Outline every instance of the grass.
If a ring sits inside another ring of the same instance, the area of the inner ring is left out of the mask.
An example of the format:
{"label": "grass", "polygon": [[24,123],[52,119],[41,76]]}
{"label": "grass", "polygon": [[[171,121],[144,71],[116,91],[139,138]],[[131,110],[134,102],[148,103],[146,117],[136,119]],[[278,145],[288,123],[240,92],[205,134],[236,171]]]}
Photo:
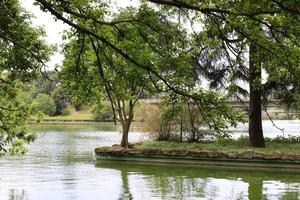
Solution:
{"label": "grass", "polygon": [[[81,111],[76,111],[74,107],[72,106],[68,106],[67,109],[68,113],[67,115],[49,116],[45,115],[42,120],[48,122],[46,121],[53,122],[51,121],[64,122],[94,122],[97,121],[93,119],[93,115],[90,108],[88,107],[83,107],[79,110]],[[145,109],[146,105],[142,103],[138,103],[136,109],[135,108],[134,121],[136,122],[140,122],[144,120],[145,116]]]}
{"label": "grass", "polygon": [[81,108],[80,111],[76,111],[74,107],[71,106],[66,109],[68,109],[68,113],[67,115],[51,116],[44,116],[43,119],[45,121],[94,121],[91,113],[89,109],[87,108]]}
{"label": "grass", "polygon": [[138,149],[151,149],[166,150],[170,150],[174,149],[179,150],[204,151],[202,150],[210,151],[235,152],[254,151],[264,153],[276,153],[281,154],[279,153],[294,154],[300,154],[300,142],[294,141],[295,142],[285,141],[266,139],[266,148],[256,148],[250,147],[248,142],[248,138],[240,138],[242,139],[235,140],[229,139],[211,142],[212,143],[191,143],[185,142],[181,143],[162,141],[164,142],[152,141],[147,142],[134,146]]}

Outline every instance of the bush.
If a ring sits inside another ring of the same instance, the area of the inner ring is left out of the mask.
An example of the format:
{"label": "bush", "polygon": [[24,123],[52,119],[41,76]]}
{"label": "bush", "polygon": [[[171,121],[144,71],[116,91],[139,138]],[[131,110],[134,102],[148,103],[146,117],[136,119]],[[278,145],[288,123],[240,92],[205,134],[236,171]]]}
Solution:
{"label": "bush", "polygon": [[266,141],[276,142],[277,143],[292,144],[299,144],[300,142],[300,136],[296,136],[288,135],[288,137],[278,136],[277,137],[272,139],[266,138]]}
{"label": "bush", "polygon": [[33,100],[33,98],[27,93],[23,92],[19,92],[17,96],[17,101],[21,103],[23,105],[24,105],[28,106],[32,104]]}
{"label": "bush", "polygon": [[47,115],[52,116],[54,115],[56,110],[56,106],[54,101],[52,97],[48,95],[41,93],[42,94],[38,94],[34,101],[34,105],[37,110]]}
{"label": "bush", "polygon": [[62,108],[61,113],[60,115],[65,116],[69,115],[70,113],[69,109],[67,107],[63,107],[65,108]]}
{"label": "bush", "polygon": [[240,138],[236,139],[235,139],[228,137],[219,137],[216,142],[218,145],[223,146],[231,146],[229,145],[236,146],[245,147],[250,145],[249,141],[249,137],[242,136]]}
{"label": "bush", "polygon": [[144,122],[146,117],[147,117],[147,107],[150,105],[147,103],[143,103],[145,102],[138,101],[136,105],[135,104],[134,115],[134,119],[135,121]]}
{"label": "bush", "polygon": [[165,116],[165,112],[157,106],[148,104],[145,104],[144,108],[145,114],[144,118],[144,122],[141,128],[144,132],[149,132],[154,140],[161,141],[163,141],[180,140],[172,134],[172,129],[174,128],[174,124],[176,126],[170,117]]}
{"label": "bush", "polygon": [[93,119],[99,121],[109,121],[113,120],[113,113],[110,102],[105,101],[100,104],[95,104],[97,105],[92,106],[92,111]]}
{"label": "bush", "polygon": [[[56,115],[67,115],[66,112],[68,112],[69,111],[65,108],[67,107],[66,102],[67,96],[63,91],[61,88],[62,87],[58,87],[54,89],[51,94],[52,97],[56,106],[55,116]],[[63,113],[64,111],[65,113]]]}

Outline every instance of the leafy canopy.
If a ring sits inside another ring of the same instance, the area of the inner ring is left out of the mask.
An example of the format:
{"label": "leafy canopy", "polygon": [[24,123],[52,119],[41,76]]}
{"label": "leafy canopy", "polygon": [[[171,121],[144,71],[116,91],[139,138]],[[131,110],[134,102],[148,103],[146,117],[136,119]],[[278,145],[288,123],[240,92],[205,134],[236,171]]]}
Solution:
{"label": "leafy canopy", "polygon": [[32,116],[31,107],[23,103],[18,96],[22,88],[20,82],[27,82],[33,79],[43,63],[46,61],[51,50],[42,39],[44,34],[42,29],[32,27],[30,20],[31,16],[20,8],[19,2],[16,0],[5,0],[0,2],[0,78],[0,154],[5,153],[9,150],[11,154],[18,153],[24,153],[25,149],[23,145],[32,141],[34,137],[28,131],[26,124],[27,120]]}

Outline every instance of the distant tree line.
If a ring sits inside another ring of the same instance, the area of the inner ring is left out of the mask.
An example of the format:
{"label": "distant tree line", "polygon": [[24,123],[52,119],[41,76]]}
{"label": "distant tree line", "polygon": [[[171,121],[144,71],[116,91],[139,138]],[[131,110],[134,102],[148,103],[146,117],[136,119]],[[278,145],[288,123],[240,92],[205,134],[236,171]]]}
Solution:
{"label": "distant tree line", "polygon": [[[299,60],[300,54],[299,41],[300,29],[298,25],[300,20],[300,7],[297,1],[272,0],[260,1],[234,1],[217,0],[213,1],[157,0],[142,1],[139,7],[123,9],[118,13],[110,12],[110,3],[94,1],[35,0],[42,10],[50,13],[57,19],[73,28],[64,35],[68,40],[64,48],[65,59],[59,76],[62,86],[71,95],[74,103],[91,102],[99,105],[104,99],[110,102],[115,121],[119,120],[123,127],[122,146],[129,147],[128,133],[133,117],[135,105],[143,93],[154,95],[164,93],[167,97],[172,96],[170,104],[174,106],[174,111],[164,116],[163,120],[176,111],[175,107],[180,107],[180,102],[186,102],[182,109],[189,109],[189,106],[195,106],[201,115],[201,121],[213,131],[220,134],[226,132],[227,125],[235,125],[240,121],[244,121],[244,117],[225,103],[228,96],[250,95],[249,112],[249,136],[251,147],[264,147],[261,113],[271,93],[288,108],[299,108],[300,74]],[[1,13],[0,36],[3,48],[1,56],[1,81],[1,90],[7,95],[13,91],[11,82],[31,80],[47,59],[51,50],[40,39],[42,30],[33,28],[28,21],[30,17],[22,11],[17,0],[1,2]],[[6,144],[11,143],[17,131],[14,126],[2,117],[1,131],[12,138],[0,140]],[[212,90],[207,91],[197,85],[204,78],[208,79]],[[249,92],[240,86],[241,81],[249,84]],[[220,96],[215,92],[220,89],[225,89],[226,95]],[[190,124],[191,133],[196,132],[197,126]],[[267,74],[266,82],[262,82],[262,71]],[[188,22],[193,32],[188,32],[185,27]],[[195,25],[203,27],[199,32],[194,29]],[[8,107],[3,106],[1,113],[6,113]],[[5,101],[10,103],[12,98],[7,96]],[[175,101],[178,95],[184,99]],[[5,87],[8,79],[10,87]],[[190,117],[195,115],[190,111]]]}

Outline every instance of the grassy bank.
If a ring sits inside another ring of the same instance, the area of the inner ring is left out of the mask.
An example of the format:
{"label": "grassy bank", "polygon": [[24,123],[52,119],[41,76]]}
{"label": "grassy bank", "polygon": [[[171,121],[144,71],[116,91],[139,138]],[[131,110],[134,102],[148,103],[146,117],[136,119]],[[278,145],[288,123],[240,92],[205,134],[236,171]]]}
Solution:
{"label": "grassy bank", "polygon": [[44,121],[90,121],[90,122],[94,121],[93,118],[92,114],[90,110],[91,109],[85,108],[81,108],[78,112],[73,106],[69,106],[67,109],[67,114],[63,115],[53,116],[49,116],[45,115],[43,118]]}
{"label": "grassy bank", "polygon": [[[207,143],[187,143],[166,142],[150,141],[136,144],[131,148],[123,148],[117,144],[110,147],[101,147],[94,149],[98,159],[136,160],[140,162],[141,159],[146,161],[155,162],[155,158],[160,160],[157,162],[173,162],[172,159],[179,160],[180,163],[184,163],[184,161],[207,160],[210,162],[218,161],[242,162],[238,165],[244,165],[243,162],[247,162],[256,163],[255,166],[261,166],[260,161],[261,162],[268,163],[267,165],[277,162],[282,163],[292,163],[294,166],[284,166],[284,167],[293,169],[295,168],[300,169],[300,137],[295,137],[283,138],[279,137],[274,139],[266,139],[266,148],[253,148],[249,147],[247,138],[241,138],[237,140],[229,139],[224,139]],[[283,167],[283,166],[278,165],[270,167]],[[209,163],[215,165],[217,163]],[[261,165],[265,168],[265,164]]]}
{"label": "grassy bank", "polygon": [[[65,111],[66,112],[61,115],[55,116],[48,116],[46,115],[43,117],[43,121],[48,122],[96,122],[95,117],[93,114],[91,107],[87,106],[82,106],[79,111],[75,109],[74,106],[69,105],[65,110]],[[151,111],[152,113],[155,106],[139,102],[141,103],[138,103],[135,109],[134,117],[134,121],[139,122],[144,121],[149,112],[151,117]],[[286,113],[278,108],[272,108],[269,112],[273,119],[288,119]],[[113,115],[112,117],[112,113],[107,113],[110,114],[109,120],[101,120],[104,121],[112,121]],[[263,118],[264,119],[268,119],[264,112],[262,116]],[[293,119],[296,119],[296,114],[292,112]]]}
{"label": "grassy bank", "polygon": [[279,154],[283,153],[290,154],[300,154],[300,142],[290,140],[286,139],[286,140],[275,139],[271,140],[272,139],[266,139],[266,148],[256,148],[250,147],[247,138],[242,138],[237,140],[231,140],[231,139],[216,141],[209,143],[189,143],[165,142],[151,141],[135,145],[135,148],[140,149],[150,149],[165,150],[169,150],[176,149],[174,150],[193,151],[207,151],[230,152],[239,152],[237,153],[248,151],[253,151],[265,153],[275,153]]}
{"label": "grassy bank", "polygon": [[[107,122],[113,122],[113,118],[112,113],[108,113],[112,116],[108,118],[110,119],[102,120],[97,120],[93,114],[91,108],[86,106],[85,107],[81,107],[80,110],[76,110],[73,106],[68,106],[66,109],[66,113],[62,115],[52,116],[44,115],[43,118],[43,122],[50,122],[48,123],[55,122],[89,122],[87,123],[94,122],[100,122],[98,121]],[[133,121],[136,122],[140,122],[144,120],[145,116],[145,112],[142,108],[142,105],[138,105],[135,112]]]}

